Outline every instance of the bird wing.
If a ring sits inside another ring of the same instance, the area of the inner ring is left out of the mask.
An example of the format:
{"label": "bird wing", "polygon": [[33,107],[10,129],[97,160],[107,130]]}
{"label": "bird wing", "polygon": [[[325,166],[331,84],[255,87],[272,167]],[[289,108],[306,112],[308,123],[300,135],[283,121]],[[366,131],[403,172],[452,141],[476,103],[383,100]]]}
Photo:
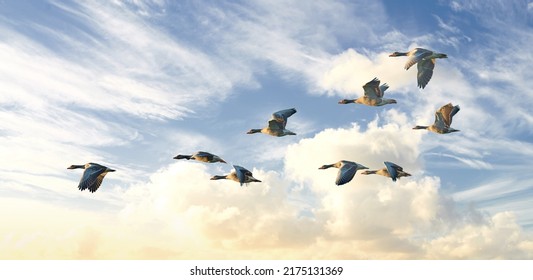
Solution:
{"label": "bird wing", "polygon": [[350,163],[344,163],[342,167],[339,169],[335,183],[337,185],[342,185],[347,183],[352,180],[357,170],[357,165]]}
{"label": "bird wing", "polygon": [[78,188],[81,190],[89,189],[92,192],[96,191],[101,184],[103,179],[105,175],[106,167],[98,164],[91,164],[91,166],[85,169],[83,174],[80,180]]}
{"label": "bird wing", "polygon": [[434,126],[441,128],[447,127],[443,117],[441,112],[439,111],[438,110],[435,114],[435,117]]}
{"label": "bird wing", "polygon": [[415,48],[414,50],[410,51],[408,55],[409,57],[404,67],[407,70],[412,66],[417,63],[421,61],[424,58],[432,54],[433,53],[432,51],[420,48]]}
{"label": "bird wing", "polygon": [[277,119],[271,119],[268,124],[268,127],[273,130],[283,130],[285,128],[286,122],[275,120]]}
{"label": "bird wing", "polygon": [[277,121],[283,124],[283,129],[284,129],[287,122],[287,119],[295,113],[297,112],[295,108],[290,108],[292,109],[287,109],[278,111],[272,114],[272,119]]}
{"label": "bird wing", "polygon": [[208,152],[199,151],[194,155],[200,157],[204,157],[208,159],[208,160],[212,160],[214,155]]}
{"label": "bird wing", "polygon": [[384,83],[386,84],[384,84],[379,87],[381,94],[380,98],[381,97],[383,97],[384,96],[384,92],[389,88],[388,84]]}
{"label": "bird wing", "polygon": [[384,162],[385,166],[386,166],[387,170],[393,181],[396,181],[399,171],[403,171],[403,168],[391,162]]}
{"label": "bird wing", "polygon": [[380,84],[380,80],[376,78],[375,78],[371,81],[366,83],[363,87],[364,91],[364,95],[370,98],[374,98],[374,99],[382,97],[382,94],[379,86]]}
{"label": "bird wing", "polygon": [[96,183],[88,187],[89,191],[91,192],[95,192],[100,186],[104,178],[107,173],[108,172],[103,172],[103,173],[99,175],[96,179]]}
{"label": "bird wing", "polygon": [[443,120],[447,127],[448,127],[451,125],[453,116],[460,110],[460,107],[458,105],[454,106],[450,103],[448,103],[440,108],[439,111],[441,113]]}
{"label": "bird wing", "polygon": [[245,183],[247,176],[252,176],[252,172],[243,167],[235,165],[232,167],[234,167],[236,174],[239,180],[239,182],[241,186]]}
{"label": "bird wing", "polygon": [[417,79],[418,87],[423,88],[426,86],[432,77],[433,73],[433,70],[435,66],[435,59],[427,59],[425,60],[421,60],[417,65],[418,71],[417,75]]}

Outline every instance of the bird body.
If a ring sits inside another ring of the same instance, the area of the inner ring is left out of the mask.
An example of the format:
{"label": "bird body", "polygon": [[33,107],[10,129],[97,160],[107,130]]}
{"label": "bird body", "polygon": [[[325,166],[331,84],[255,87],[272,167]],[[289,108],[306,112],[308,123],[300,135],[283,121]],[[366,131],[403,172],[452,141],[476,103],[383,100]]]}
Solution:
{"label": "bird body", "polygon": [[404,67],[407,70],[416,63],[417,65],[417,83],[419,88],[425,88],[428,83],[432,77],[436,61],[436,58],[447,58],[447,55],[443,53],[439,53],[429,50],[421,48],[415,48],[407,52],[395,52],[389,55],[389,57],[406,56],[409,58]]}
{"label": "bird body", "polygon": [[244,183],[258,182],[262,182],[261,181],[253,177],[253,176],[252,172],[245,168],[240,166],[234,165],[233,164],[234,169],[235,170],[226,175],[217,175],[213,176],[210,180],[215,180],[226,179],[235,181],[240,183],[241,187]]}
{"label": "bird body", "polygon": [[402,167],[395,164],[391,162],[384,162],[386,167],[378,170],[366,170],[361,173],[365,175],[376,174],[387,177],[391,178],[395,182],[398,178],[403,177],[411,176],[412,175],[404,171]]}
{"label": "bird body", "polygon": [[386,83],[380,86],[380,79],[374,78],[373,80],[367,83],[363,86],[364,92],[364,96],[360,97],[356,99],[343,99],[337,103],[341,104],[345,104],[352,103],[361,104],[369,106],[382,106],[388,104],[397,104],[396,100],[383,98],[385,90],[386,90],[390,87]]}
{"label": "bird body", "polygon": [[295,113],[298,112],[293,108],[287,109],[276,112],[272,114],[272,118],[268,121],[268,126],[261,129],[252,129],[247,132],[247,134],[261,133],[266,134],[273,136],[280,137],[288,135],[296,135],[296,133],[286,129],[287,119]]}
{"label": "bird body", "polygon": [[194,160],[209,163],[213,163],[218,162],[227,163],[223,159],[216,155],[207,152],[199,151],[192,155],[178,155],[173,158],[176,159],[185,159],[189,160],[193,159]]}
{"label": "bird body", "polygon": [[88,188],[90,192],[95,192],[100,186],[105,176],[109,172],[114,172],[116,171],[105,166],[95,163],[88,163],[84,165],[72,165],[66,169],[85,169],[79,183],[78,188],[82,191]]}
{"label": "bird body", "polygon": [[450,127],[452,122],[453,117],[460,109],[459,105],[454,106],[450,103],[448,103],[440,108],[440,109],[436,111],[435,116],[435,120],[433,124],[429,126],[423,126],[417,125],[412,129],[426,129],[432,132],[440,134],[445,134],[460,131]]}
{"label": "bird body", "polygon": [[335,183],[337,185],[342,185],[347,183],[351,181],[358,170],[363,169],[368,169],[368,168],[362,165],[352,161],[342,160],[335,163],[321,166],[319,169],[327,169],[333,167],[338,168],[339,170],[337,174],[336,180]]}

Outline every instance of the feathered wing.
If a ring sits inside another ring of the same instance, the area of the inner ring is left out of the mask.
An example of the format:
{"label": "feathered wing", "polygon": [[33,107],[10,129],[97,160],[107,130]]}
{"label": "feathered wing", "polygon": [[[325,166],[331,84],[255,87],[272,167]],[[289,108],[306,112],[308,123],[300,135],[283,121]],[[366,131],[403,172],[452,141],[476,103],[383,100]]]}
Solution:
{"label": "feathered wing", "polygon": [[396,181],[398,176],[399,171],[403,171],[403,168],[391,162],[384,162],[385,165],[390,176],[393,181]]}
{"label": "feathered wing", "polygon": [[234,168],[238,179],[241,186],[246,182],[246,177],[248,176],[252,176],[253,178],[252,172],[243,167],[235,165],[234,164]]}
{"label": "feathered wing", "polygon": [[452,122],[453,117],[460,109],[459,105],[453,106],[450,102],[439,109],[440,114],[441,113],[443,120],[446,125],[446,127],[450,127]]}
{"label": "feathered wing", "polygon": [[417,78],[417,82],[418,86],[419,87],[423,89],[428,84],[431,79],[433,74],[433,70],[435,66],[435,59],[426,59],[418,62],[417,68],[418,68]]}
{"label": "feathered wing", "polygon": [[269,128],[273,130],[283,130],[285,128],[286,122],[281,122],[275,119],[271,119],[268,123]]}
{"label": "feathered wing", "polygon": [[104,178],[107,173],[108,172],[103,172],[103,173],[99,175],[96,179],[96,183],[88,187],[89,191],[91,192],[95,192],[100,186],[101,185]]}
{"label": "feathered wing", "polygon": [[[272,120],[276,120],[278,122],[282,124],[282,129],[284,129],[286,125],[287,121],[287,119],[295,113],[297,112],[295,108],[290,108],[292,109],[287,109],[278,111],[272,114]],[[270,121],[269,124],[270,126]]]}
{"label": "feathered wing", "polygon": [[346,163],[339,169],[335,183],[337,185],[342,185],[347,183],[352,180],[357,170],[357,166],[354,164]]}
{"label": "feathered wing", "polygon": [[373,79],[373,80],[367,83],[363,86],[364,91],[364,95],[370,98],[376,99],[382,97],[383,95],[381,91],[379,86],[380,84],[380,80],[376,78]]}
{"label": "feathered wing", "polygon": [[439,111],[438,110],[435,114],[435,118],[434,125],[435,126],[439,128],[443,128],[446,127],[446,124],[443,117],[441,112]]}
{"label": "feathered wing", "polygon": [[91,192],[95,192],[101,184],[104,177],[106,173],[103,172],[105,172],[107,168],[103,166],[96,164],[91,164],[91,166],[85,169],[83,174],[80,180],[78,188],[81,190],[89,189]]}
{"label": "feathered wing", "polygon": [[194,155],[196,156],[204,158],[206,158],[210,161],[212,160],[214,155],[208,152],[199,151]]}
{"label": "feathered wing", "polygon": [[423,59],[428,56],[432,54],[432,51],[420,48],[416,48],[409,52],[409,58],[404,66],[407,71],[411,66],[412,66],[417,63],[418,63]]}
{"label": "feathered wing", "polygon": [[386,84],[384,84],[379,87],[381,95],[380,97],[383,97],[384,96],[384,92],[389,88],[388,84],[384,83]]}

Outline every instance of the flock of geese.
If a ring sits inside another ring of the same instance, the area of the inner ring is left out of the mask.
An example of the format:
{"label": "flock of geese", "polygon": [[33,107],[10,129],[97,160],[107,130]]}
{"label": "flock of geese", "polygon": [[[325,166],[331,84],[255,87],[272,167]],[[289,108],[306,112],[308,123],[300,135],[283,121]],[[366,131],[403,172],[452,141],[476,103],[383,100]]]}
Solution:
{"label": "flock of geese", "polygon": [[[415,48],[408,52],[393,52],[389,57],[408,56],[405,66],[406,70],[417,63],[417,83],[419,88],[425,88],[432,76],[437,58],[447,58],[447,55],[420,48]],[[398,103],[393,99],[387,99],[383,97],[389,86],[386,84],[380,85],[380,79],[375,78],[363,86],[364,96],[354,99],[342,99],[337,103],[342,104],[356,103],[371,106],[380,106]],[[72,165],[67,169],[85,169],[77,187],[82,191],[86,189],[94,193],[100,186],[107,173],[116,171],[96,163],[88,163],[84,165]],[[286,128],[288,118],[297,112],[294,108],[274,112],[265,128],[248,130],[247,134],[261,133],[278,137],[297,134]],[[416,125],[413,129],[426,129],[435,133],[444,134],[460,131],[451,127],[452,118],[460,109],[459,105],[454,106],[449,103],[436,110],[434,124],[427,126]],[[318,169],[326,169],[334,167],[339,169],[335,182],[336,185],[342,185],[351,181],[358,170],[370,169],[364,165],[351,161],[341,160],[332,164],[323,165]],[[262,181],[255,178],[250,170],[238,165],[233,165],[233,171],[226,175],[215,175],[210,180],[228,179],[243,184]],[[360,173],[365,175],[376,174],[391,178],[395,182],[399,177],[412,176],[395,163],[384,161],[385,167],[378,170],[366,170]],[[181,159],[194,160],[207,163],[226,162],[218,156],[208,152],[199,151],[192,155],[176,155],[174,159]]]}

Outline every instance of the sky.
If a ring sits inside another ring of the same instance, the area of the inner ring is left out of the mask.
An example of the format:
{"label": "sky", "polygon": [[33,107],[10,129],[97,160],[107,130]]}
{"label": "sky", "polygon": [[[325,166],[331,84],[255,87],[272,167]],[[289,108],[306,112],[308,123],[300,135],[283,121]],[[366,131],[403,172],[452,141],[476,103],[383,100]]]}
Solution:
{"label": "sky", "polygon": [[[530,110],[533,105],[533,51],[533,1],[371,1],[214,1],[118,0],[108,1],[0,1],[0,213],[0,259],[533,259],[533,117]],[[356,174],[351,183],[335,186],[336,169],[318,170],[320,166],[344,159],[357,162],[375,170],[384,167],[383,161],[395,162],[413,175],[394,181],[381,176]],[[437,61],[433,77],[425,89],[416,87],[416,67],[405,71],[405,57],[388,57],[393,51],[406,51],[419,46],[449,55]],[[364,84],[376,77],[390,86],[385,95],[398,103],[380,107],[336,103],[341,99],[361,97]],[[68,165],[96,162],[113,168],[95,194],[77,189],[82,170],[67,170]],[[411,127],[432,124],[436,109],[450,102],[461,107],[451,126],[461,131],[443,136]],[[261,134],[245,134],[251,128],[263,128],[274,111],[295,107],[298,112],[289,118],[286,128],[298,134],[279,138]],[[233,164],[244,166],[263,182],[242,186],[230,180],[209,181],[209,177],[231,173]],[[203,150],[223,157],[229,164],[174,160],[176,154],[190,154]]]}

